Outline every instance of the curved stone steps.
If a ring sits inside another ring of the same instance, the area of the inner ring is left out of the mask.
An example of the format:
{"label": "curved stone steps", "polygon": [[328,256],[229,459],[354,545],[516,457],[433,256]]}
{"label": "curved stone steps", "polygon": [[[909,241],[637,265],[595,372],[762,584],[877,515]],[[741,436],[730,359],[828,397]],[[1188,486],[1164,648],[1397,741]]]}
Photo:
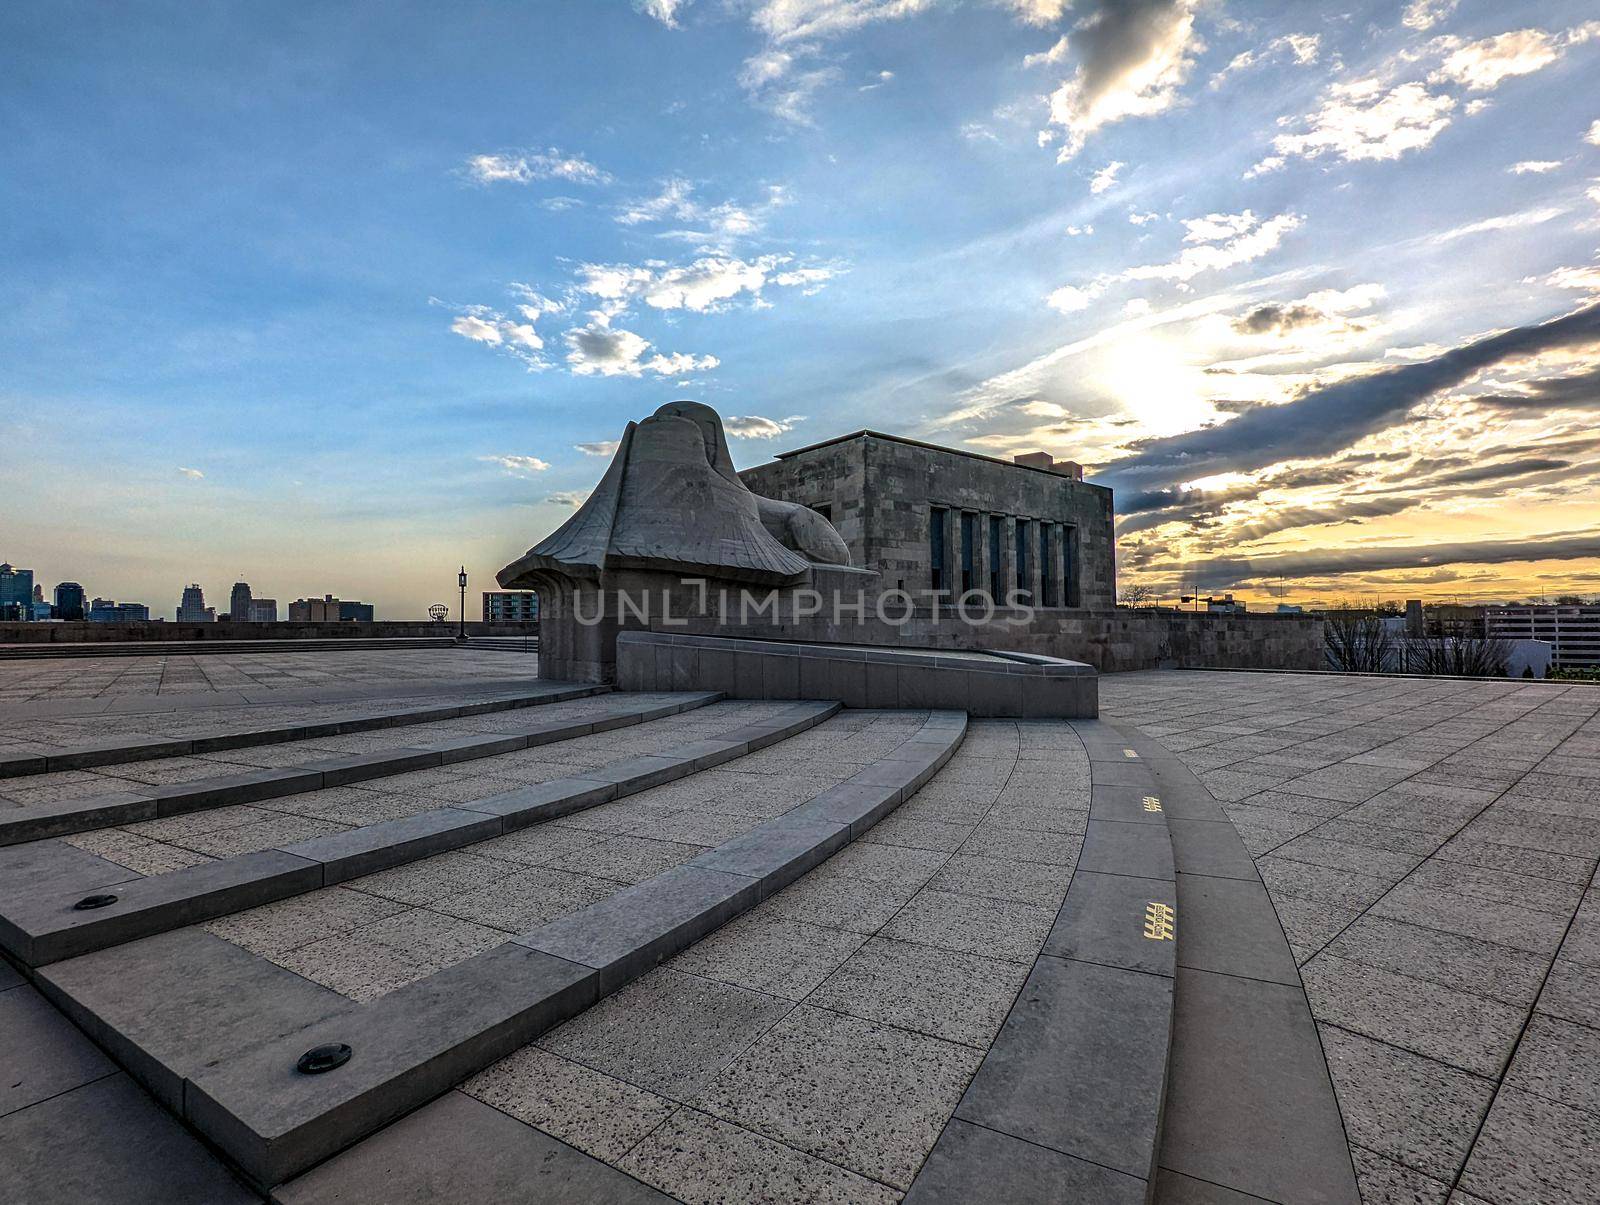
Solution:
{"label": "curved stone steps", "polygon": [[625,695],[607,696],[600,714],[569,719],[509,721],[497,732],[450,736],[409,746],[318,758],[285,767],[261,767],[165,784],[127,784],[126,788],[12,808],[0,814],[0,847],[238,804],[247,804],[523,750],[663,718],[717,701],[721,696],[714,692],[688,692],[664,696],[647,696],[639,703]]}
{"label": "curved stone steps", "polygon": [[1076,1199],[1144,1205],[1153,1189],[1163,1115],[1172,1020],[1177,926],[1173,855],[1164,803],[1150,765],[1115,726],[1099,721],[1073,721],[1091,762],[1091,803],[1082,852],[1057,919],[999,1033],[905,1198],[923,1205],[990,1199],[1021,1203]]}
{"label": "curved stone steps", "polygon": [[119,738],[70,746],[52,752],[0,757],[0,779],[13,778],[293,742],[437,722],[568,701],[609,692],[606,686],[550,683],[548,687],[497,692],[471,702],[448,704],[421,704],[400,708],[378,709],[329,721],[247,727],[198,735],[138,740]]}
{"label": "curved stone steps", "polygon": [[[76,906],[87,897],[82,882],[48,888],[40,884],[0,902],[0,947],[25,966],[35,967],[298,895],[484,841],[648,789],[743,756],[811,728],[835,712],[838,704],[812,704],[788,706],[770,719],[740,726],[718,737],[690,742],[659,754],[628,758],[576,775],[513,790],[458,806],[438,808],[325,836],[207,862],[153,877],[117,876],[101,884],[114,899],[87,911]],[[57,850],[47,846],[38,853],[52,863]],[[693,709],[687,699],[668,714]]]}
{"label": "curved stone steps", "polygon": [[[966,732],[964,714],[934,713],[914,737],[848,780],[686,863],[360,1006],[209,933],[187,928],[56,964],[36,976],[43,990],[167,1105],[200,1131],[261,1187],[274,1185],[418,1106],[752,906],[846,843],[939,770]],[[303,1050],[330,1040],[348,1042],[359,1054],[326,1076],[299,1075],[293,1064]]]}
{"label": "curved stone steps", "polygon": [[1261,1199],[1291,1205],[1359,1205],[1360,1199],[1345,1131],[1320,1043],[1289,944],[1247,849],[1219,803],[1181,760],[1131,724],[1114,724],[1150,768],[1169,817],[1181,924],[1178,935],[1173,1043],[1154,1201],[1161,1205],[1179,1205],[1196,1200]]}

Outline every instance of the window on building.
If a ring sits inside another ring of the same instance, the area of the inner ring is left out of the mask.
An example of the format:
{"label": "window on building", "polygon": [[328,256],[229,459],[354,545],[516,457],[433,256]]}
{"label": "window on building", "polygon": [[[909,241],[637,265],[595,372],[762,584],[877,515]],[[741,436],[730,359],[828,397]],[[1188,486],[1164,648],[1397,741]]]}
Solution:
{"label": "window on building", "polygon": [[948,512],[945,508],[931,507],[929,536],[930,552],[931,587],[935,592],[947,589],[947,563],[945,535]]}
{"label": "window on building", "polygon": [[1030,559],[1031,521],[1019,517],[1015,522],[1015,551],[1016,589],[1023,603],[1031,603],[1030,578]]}
{"label": "window on building", "polygon": [[831,523],[832,521],[832,512],[831,503],[822,503],[811,508]]}
{"label": "window on building", "polygon": [[1076,607],[1082,606],[1078,578],[1078,529],[1074,526],[1066,526],[1063,530],[1063,575],[1064,589],[1063,606]]}
{"label": "window on building", "polygon": [[988,544],[989,556],[989,592],[992,599],[998,602],[1003,599],[1002,567],[1003,545],[1003,518],[999,515],[990,515],[988,520],[989,534]]}
{"label": "window on building", "polygon": [[961,523],[961,590],[963,594],[974,589],[976,584],[976,526],[977,516],[970,512],[963,512],[960,517]]}
{"label": "window on building", "polygon": [[1056,559],[1054,552],[1056,525],[1042,521],[1039,525],[1040,539],[1040,562],[1043,605],[1047,607],[1058,606],[1058,593],[1055,572]]}

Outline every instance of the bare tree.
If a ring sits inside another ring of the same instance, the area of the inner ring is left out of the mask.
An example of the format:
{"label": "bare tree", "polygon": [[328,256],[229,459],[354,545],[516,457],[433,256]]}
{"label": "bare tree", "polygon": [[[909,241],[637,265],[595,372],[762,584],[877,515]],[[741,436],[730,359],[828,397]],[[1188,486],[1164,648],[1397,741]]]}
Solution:
{"label": "bare tree", "polygon": [[1396,651],[1394,638],[1378,616],[1370,612],[1357,609],[1346,601],[1324,614],[1327,661],[1331,669],[1347,672],[1384,672],[1392,667]]}
{"label": "bare tree", "polygon": [[1145,608],[1154,607],[1158,601],[1155,588],[1147,584],[1132,584],[1124,587],[1120,594],[1119,603],[1122,607],[1135,608]]}
{"label": "bare tree", "polygon": [[1436,636],[1412,642],[1408,649],[1408,661],[1414,672],[1438,676],[1506,677],[1511,649],[1506,641],[1494,638]]}

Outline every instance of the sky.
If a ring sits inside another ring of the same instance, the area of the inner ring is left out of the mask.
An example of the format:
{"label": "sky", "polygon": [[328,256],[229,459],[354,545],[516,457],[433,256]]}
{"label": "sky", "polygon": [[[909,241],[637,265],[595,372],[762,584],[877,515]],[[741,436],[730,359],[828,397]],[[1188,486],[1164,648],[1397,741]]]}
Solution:
{"label": "sky", "polygon": [[680,397],[719,409],[740,466],[863,426],[1000,456],[1041,449],[1079,462],[1116,491],[1120,582],[1302,604],[1372,598],[1491,600],[1600,592],[1600,16],[1591,0],[1402,0],[1344,5],[1203,0],[557,0],[480,3],[62,3],[0,7],[0,559],[169,615],[190,580],[221,606],[237,578],[280,602],[327,593],[375,602],[380,618],[418,618],[468,570],[472,592],[564,519],[595,483],[624,424]]}

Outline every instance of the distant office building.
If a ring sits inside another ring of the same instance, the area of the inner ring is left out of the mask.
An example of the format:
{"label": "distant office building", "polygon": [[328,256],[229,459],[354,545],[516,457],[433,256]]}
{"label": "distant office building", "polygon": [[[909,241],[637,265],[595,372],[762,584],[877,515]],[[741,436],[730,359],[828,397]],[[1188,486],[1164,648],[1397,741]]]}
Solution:
{"label": "distant office building", "polygon": [[537,592],[532,591],[485,591],[482,595],[482,616],[485,623],[528,623],[537,621],[539,613]]}
{"label": "distant office building", "polygon": [[1242,614],[1247,613],[1247,603],[1243,600],[1237,600],[1230,592],[1220,597],[1210,597],[1205,600],[1207,612],[1213,614]]}
{"label": "distant office building", "polygon": [[251,589],[248,583],[239,581],[234,584],[230,596],[230,600],[228,616],[231,621],[242,622],[249,620],[252,597]]}
{"label": "distant office building", "polygon": [[1490,636],[1506,640],[1531,639],[1549,642],[1552,647],[1552,664],[1557,668],[1600,667],[1600,605],[1554,605],[1487,607],[1486,624]]}
{"label": "distant office building", "polygon": [[277,622],[277,604],[275,599],[265,598],[251,598],[245,618],[250,622],[259,623],[270,623]]}
{"label": "distant office building", "polygon": [[1405,607],[1405,630],[1408,635],[1419,637],[1426,635],[1426,621],[1422,601],[1417,599],[1406,600]]}
{"label": "distant office building", "polygon": [[32,570],[15,568],[8,563],[0,563],[0,618],[27,621],[34,619],[34,583]]}
{"label": "distant office building", "polygon": [[215,610],[205,606],[203,590],[198,584],[191,584],[183,590],[180,605],[175,616],[178,622],[204,623],[215,621]]}
{"label": "distant office building", "polygon": [[90,607],[86,617],[89,622],[147,622],[151,619],[148,605],[140,603],[118,603],[110,599],[95,598]]}
{"label": "distant office building", "polygon": [[371,622],[374,617],[374,606],[357,601],[341,600],[331,595],[326,595],[321,599],[300,599],[289,603],[288,618],[290,622]]}
{"label": "distant office building", "polygon": [[84,588],[77,582],[61,582],[54,589],[54,605],[55,617],[60,620],[81,621],[85,619],[86,609],[86,598]]}

